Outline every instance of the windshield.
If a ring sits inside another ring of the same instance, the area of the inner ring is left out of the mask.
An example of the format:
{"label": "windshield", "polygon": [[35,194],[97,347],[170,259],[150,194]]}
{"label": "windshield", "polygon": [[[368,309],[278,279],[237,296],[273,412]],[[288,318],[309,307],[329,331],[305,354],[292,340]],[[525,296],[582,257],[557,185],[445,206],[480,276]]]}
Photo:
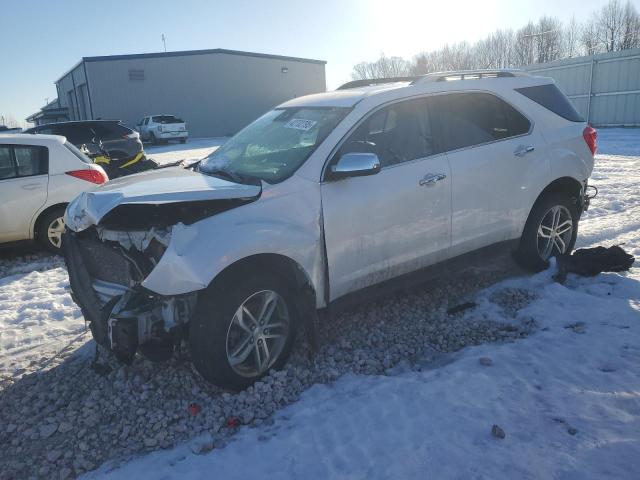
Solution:
{"label": "windshield", "polygon": [[325,107],[300,107],[296,108],[281,108],[270,111],[252,123],[207,157],[200,163],[199,172],[215,175],[220,174],[229,177],[261,179],[269,183],[279,183],[293,174],[306,160],[317,147],[344,117],[349,110],[348,108]]}

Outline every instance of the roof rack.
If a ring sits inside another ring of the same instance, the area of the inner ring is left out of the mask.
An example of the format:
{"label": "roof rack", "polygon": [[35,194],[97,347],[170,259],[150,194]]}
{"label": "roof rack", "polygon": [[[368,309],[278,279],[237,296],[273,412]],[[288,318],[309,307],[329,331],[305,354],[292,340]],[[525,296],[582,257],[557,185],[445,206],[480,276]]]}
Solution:
{"label": "roof rack", "polygon": [[416,84],[456,80],[491,78],[518,77],[523,76],[530,76],[528,72],[522,70],[512,69],[481,69],[477,70],[465,70],[438,72],[432,73],[418,77],[411,83],[412,85]]}
{"label": "roof rack", "polygon": [[368,79],[356,80],[348,82],[344,84],[337,88],[337,90],[343,90],[361,87],[368,86],[401,82],[415,82],[422,77],[416,76],[405,76],[403,77],[392,77],[382,78]]}

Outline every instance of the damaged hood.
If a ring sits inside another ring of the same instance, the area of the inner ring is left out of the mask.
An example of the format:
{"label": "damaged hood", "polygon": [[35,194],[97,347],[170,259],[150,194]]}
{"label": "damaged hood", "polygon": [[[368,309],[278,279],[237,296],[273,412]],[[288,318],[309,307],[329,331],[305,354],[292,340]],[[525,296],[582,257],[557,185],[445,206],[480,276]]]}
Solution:
{"label": "damaged hood", "polygon": [[180,221],[186,224],[242,204],[256,200],[260,195],[262,190],[261,185],[239,184],[213,176],[206,175],[181,168],[165,168],[119,178],[108,182],[95,190],[81,194],[69,204],[65,216],[66,227],[76,232],[82,231],[93,225],[97,225],[109,216],[109,221],[120,227],[135,227],[171,225]]}

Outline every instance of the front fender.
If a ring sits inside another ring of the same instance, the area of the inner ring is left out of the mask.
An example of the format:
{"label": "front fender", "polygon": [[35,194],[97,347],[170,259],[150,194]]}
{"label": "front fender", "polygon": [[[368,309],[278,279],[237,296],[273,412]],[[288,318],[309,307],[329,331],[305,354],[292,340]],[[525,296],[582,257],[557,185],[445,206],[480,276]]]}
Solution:
{"label": "front fender", "polygon": [[160,261],[142,284],[145,288],[162,295],[177,295],[206,288],[224,269],[238,261],[250,256],[260,254],[279,254],[292,259],[305,271],[316,292],[318,306],[323,306],[324,298],[324,263],[322,241],[320,196],[316,187],[279,196],[266,195],[258,201],[203,220],[188,226],[179,223],[173,227],[170,243]]}

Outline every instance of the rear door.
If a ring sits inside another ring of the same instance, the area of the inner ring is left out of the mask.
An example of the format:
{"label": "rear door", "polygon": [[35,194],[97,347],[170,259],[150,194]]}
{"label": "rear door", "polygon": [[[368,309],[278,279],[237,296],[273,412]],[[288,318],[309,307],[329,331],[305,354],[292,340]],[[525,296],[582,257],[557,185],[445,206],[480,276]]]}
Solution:
{"label": "rear door", "polygon": [[[451,199],[449,166],[445,155],[439,153],[434,146],[427,100],[418,99],[396,103],[378,110],[370,115],[346,140],[333,159],[332,163],[346,152],[368,152],[377,154],[383,168],[378,174],[324,182],[321,188],[331,301],[346,294],[420,268],[446,258],[450,244]],[[437,177],[436,181],[424,182]]]}
{"label": "rear door", "polygon": [[29,239],[31,223],[35,214],[45,204],[47,197],[48,173],[48,148],[41,146],[13,145],[0,145],[0,242],[6,242]]}
{"label": "rear door", "polygon": [[518,238],[528,211],[532,180],[541,175],[548,176],[548,165],[544,159],[544,142],[528,119],[505,101],[492,93],[484,92],[461,92],[434,96],[439,114],[439,136],[451,166],[452,182],[452,247],[451,252],[453,256],[477,249],[500,241]]}

